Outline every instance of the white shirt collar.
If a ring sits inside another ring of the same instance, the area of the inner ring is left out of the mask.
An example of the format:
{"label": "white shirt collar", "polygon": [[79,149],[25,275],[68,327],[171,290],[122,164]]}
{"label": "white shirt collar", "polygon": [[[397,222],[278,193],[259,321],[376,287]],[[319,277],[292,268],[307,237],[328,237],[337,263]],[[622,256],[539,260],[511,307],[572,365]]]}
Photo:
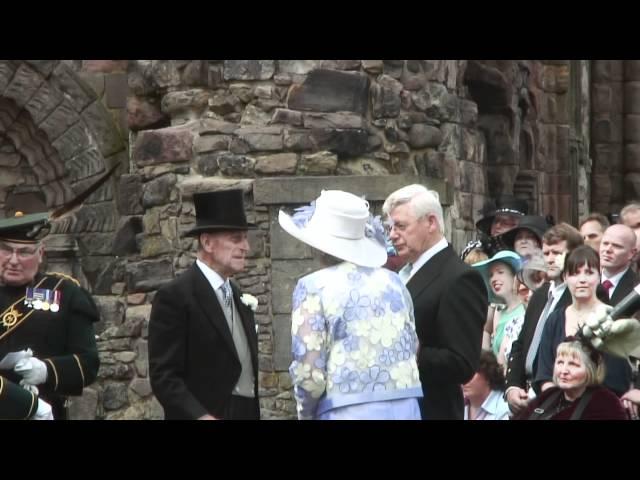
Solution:
{"label": "white shirt collar", "polygon": [[221,277],[217,272],[212,269],[199,259],[196,259],[196,264],[200,269],[215,291],[216,291],[224,284],[226,280]]}
{"label": "white shirt collar", "polygon": [[607,277],[603,269],[601,282],[602,284],[605,280],[609,280],[612,284],[612,288],[608,291],[610,295],[616,287],[619,282],[629,268],[628,266],[627,268],[611,277]]}
{"label": "white shirt collar", "polygon": [[412,268],[407,280],[407,281],[425,264],[434,256],[441,251],[448,247],[448,241],[444,237],[430,248],[424,252],[417,260],[417,261],[412,264]]}

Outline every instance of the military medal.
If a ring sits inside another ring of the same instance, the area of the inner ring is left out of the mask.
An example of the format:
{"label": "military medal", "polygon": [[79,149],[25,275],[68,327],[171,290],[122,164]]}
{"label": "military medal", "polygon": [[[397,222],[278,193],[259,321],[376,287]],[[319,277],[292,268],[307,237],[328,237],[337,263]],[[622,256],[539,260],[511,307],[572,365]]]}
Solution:
{"label": "military medal", "polygon": [[37,300],[34,300],[32,305],[34,310],[41,310],[42,308],[42,301],[39,299],[35,299]]}
{"label": "military medal", "polygon": [[54,290],[53,294],[53,298],[52,302],[50,306],[50,311],[54,313],[58,312],[60,308],[60,299],[61,295],[59,290]]}

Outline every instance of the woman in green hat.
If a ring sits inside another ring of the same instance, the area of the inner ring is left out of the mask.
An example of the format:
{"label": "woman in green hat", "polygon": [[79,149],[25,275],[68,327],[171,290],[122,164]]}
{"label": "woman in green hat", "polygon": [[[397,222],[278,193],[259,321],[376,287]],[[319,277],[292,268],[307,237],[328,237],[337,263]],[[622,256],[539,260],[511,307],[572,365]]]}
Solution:
{"label": "woman in green hat", "polygon": [[471,265],[479,270],[485,281],[489,294],[490,308],[483,338],[483,348],[492,350],[496,356],[500,365],[506,368],[507,361],[511,348],[511,344],[517,339],[524,320],[525,306],[518,292],[516,275],[521,270],[521,260],[519,255],[512,251],[502,250],[489,259]]}

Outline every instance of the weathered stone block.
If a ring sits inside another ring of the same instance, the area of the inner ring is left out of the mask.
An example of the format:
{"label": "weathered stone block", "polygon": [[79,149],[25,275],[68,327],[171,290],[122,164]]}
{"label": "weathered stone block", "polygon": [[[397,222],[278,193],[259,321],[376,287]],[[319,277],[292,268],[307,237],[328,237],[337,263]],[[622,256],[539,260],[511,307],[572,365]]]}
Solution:
{"label": "weathered stone block", "polygon": [[152,392],[150,383],[148,378],[134,378],[129,385],[130,389],[139,396],[144,398],[149,396]]}
{"label": "weathered stone block", "polygon": [[302,130],[285,130],[284,135],[284,147],[289,150],[297,152],[312,150],[316,147],[311,136],[311,132]]}
{"label": "weathered stone block", "polygon": [[307,175],[324,175],[333,173],[337,167],[338,159],[335,154],[327,151],[323,151],[309,155],[302,155],[302,157],[299,168],[300,172]]}
{"label": "weathered stone block", "polygon": [[140,377],[146,377],[148,373],[148,342],[145,340],[139,340],[136,344],[136,354],[135,365],[137,373]]}
{"label": "weathered stone block", "polygon": [[369,83],[369,79],[365,74],[347,73],[330,70],[317,69],[310,72],[305,81],[302,85],[293,85],[289,93],[288,108],[297,110],[329,112],[345,111],[356,112],[364,116],[367,111],[367,95]]}
{"label": "weathered stone block", "polygon": [[135,143],[133,157],[134,161],[140,166],[152,165],[159,163],[164,163],[185,162],[190,161],[193,155],[192,149],[193,143],[193,137],[190,131],[176,128],[167,128],[158,130],[144,131],[139,133]]}
{"label": "weathered stone block", "polygon": [[247,152],[236,152],[239,153],[248,153],[248,151],[265,151],[282,150],[283,146],[282,129],[279,127],[259,127],[257,128],[243,128],[235,132],[237,136],[232,142],[232,145],[238,141],[243,141],[247,148]]}
{"label": "weathered stone block", "polygon": [[98,394],[94,388],[88,387],[83,390],[82,396],[78,397],[74,396],[69,398],[69,418],[72,420],[95,420],[97,412],[98,402]]}
{"label": "weathered stone block", "polygon": [[115,410],[123,407],[128,403],[127,386],[119,383],[110,383],[105,386],[103,392],[103,407],[107,410]]}
{"label": "weathered stone block", "polygon": [[316,129],[311,132],[311,141],[318,150],[328,150],[338,154],[341,158],[347,158],[356,157],[365,153],[368,147],[368,134],[366,130],[358,129]]}
{"label": "weathered stone block", "polygon": [[155,257],[163,254],[172,253],[173,251],[173,247],[170,241],[166,237],[159,235],[154,235],[152,236],[145,236],[142,238],[141,255],[144,258]]}
{"label": "weathered stone block", "polygon": [[303,120],[302,113],[297,111],[281,108],[276,108],[271,120],[271,123],[280,123],[292,125],[297,126],[302,126]]}
{"label": "weathered stone block", "polygon": [[226,152],[216,153],[218,166],[222,173],[229,176],[251,176],[253,173],[253,169],[256,161],[250,157],[242,155],[237,155]]}
{"label": "weathered stone block", "polygon": [[162,112],[156,100],[148,98],[142,98],[134,96],[130,96],[126,99],[127,115],[127,126],[133,131],[149,129],[168,126],[171,118]]}
{"label": "weathered stone block", "polygon": [[131,293],[155,290],[173,278],[173,268],[171,260],[166,258],[155,260],[146,260],[138,262],[129,262],[126,266],[126,271],[128,290]]}
{"label": "weathered stone block", "polygon": [[196,152],[201,153],[222,150],[228,150],[231,139],[231,136],[227,135],[201,135],[196,142]]}
{"label": "weathered stone block", "polygon": [[412,148],[423,148],[427,147],[432,148],[437,148],[442,141],[442,134],[439,128],[424,124],[413,124],[409,131],[409,143]]}
{"label": "weathered stone block", "polygon": [[118,180],[118,185],[117,204],[119,213],[125,215],[133,215],[140,214],[144,212],[141,201],[142,201],[142,183],[139,175],[127,174],[122,174]]}
{"label": "weathered stone block", "polygon": [[392,118],[398,116],[401,104],[400,97],[400,93],[402,90],[402,84],[394,79],[387,75],[379,76],[378,83],[372,85],[371,89],[372,103],[372,113],[374,118]]}
{"label": "weathered stone block", "polygon": [[298,155],[294,153],[284,153],[279,154],[260,156],[256,158],[255,171],[256,173],[267,174],[293,174],[295,173],[298,161]]}
{"label": "weathered stone block", "polygon": [[304,128],[315,129],[333,128],[336,129],[362,129],[364,126],[364,119],[359,115],[346,112],[338,112],[336,113],[331,112],[327,113],[305,113],[302,115],[303,119]]}
{"label": "weathered stone block", "polygon": [[267,113],[266,109],[259,108],[255,105],[251,104],[246,106],[242,114],[240,122],[241,125],[248,125],[263,126],[268,125],[271,121],[271,114]]}
{"label": "weathered stone block", "polygon": [[13,75],[10,82],[3,92],[3,97],[10,98],[16,103],[18,107],[23,107],[36,92],[45,79],[39,72],[32,68],[26,63],[21,63]]}
{"label": "weathered stone block", "polygon": [[166,204],[170,202],[170,195],[177,181],[177,178],[175,174],[170,173],[156,178],[144,184],[143,186],[142,205],[145,208]]}
{"label": "weathered stone block", "polygon": [[362,60],[362,66],[365,71],[372,74],[378,74],[382,72],[383,68],[383,60]]}
{"label": "weathered stone block", "polygon": [[640,114],[628,114],[624,116],[624,139],[625,143],[640,143],[640,131],[638,130],[640,127]]}
{"label": "weathered stone block", "polygon": [[272,60],[224,60],[224,80],[267,80],[272,78],[275,72],[275,62]]}

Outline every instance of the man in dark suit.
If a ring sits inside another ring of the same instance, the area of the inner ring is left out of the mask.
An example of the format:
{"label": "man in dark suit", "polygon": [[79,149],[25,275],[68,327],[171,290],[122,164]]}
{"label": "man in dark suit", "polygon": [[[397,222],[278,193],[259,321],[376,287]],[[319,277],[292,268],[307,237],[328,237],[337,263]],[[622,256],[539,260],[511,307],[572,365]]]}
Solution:
{"label": "man in dark suit", "polygon": [[483,326],[487,316],[488,294],[480,274],[460,260],[444,236],[443,212],[436,192],[431,191],[420,185],[410,185],[395,191],[384,201],[383,212],[389,217],[390,237],[398,253],[408,264],[399,272],[412,296],[419,347],[417,361],[424,397],[421,407],[423,419],[464,419],[463,395],[461,386],[471,379],[479,365]]}
{"label": "man in dark suit", "polygon": [[549,315],[557,309],[565,309],[571,302],[571,295],[562,278],[562,266],[557,264],[556,259],[562,255],[567,255],[569,251],[583,244],[583,239],[578,230],[565,223],[559,223],[545,232],[542,238],[543,242],[543,254],[547,267],[547,282],[534,292],[528,304],[522,328],[517,340],[513,342],[506,375],[506,397],[512,412],[517,413],[527,405],[528,399],[527,384],[535,375],[537,364],[537,352],[544,325]]}
{"label": "man in dark suit", "polygon": [[163,407],[166,419],[241,419],[256,420],[260,418],[258,394],[258,347],[253,311],[257,305],[257,299],[248,295],[241,295],[239,287],[228,278],[244,270],[246,256],[249,250],[247,230],[256,226],[247,223],[243,207],[243,193],[240,189],[194,194],[197,226],[186,234],[198,238],[197,260],[186,272],[159,290],[154,299],[149,326],[149,364],[152,390]]}
{"label": "man in dark suit", "polygon": [[638,276],[630,267],[636,252],[636,236],[633,230],[627,226],[620,224],[616,224],[607,228],[603,235],[599,251],[602,271],[601,283],[607,291],[611,305],[616,305],[633,289],[638,282]]}
{"label": "man in dark suit", "polygon": [[[633,229],[628,226],[620,224],[616,224],[607,228],[602,238],[600,249],[600,259],[602,271],[601,283],[608,292],[611,305],[615,306],[630,293],[638,283],[639,279],[638,275],[631,267],[637,252],[636,247],[636,234]],[[631,372],[628,362],[615,358],[615,364],[617,376],[622,384],[627,383],[631,376]],[[640,378],[636,378],[635,387],[623,394],[628,397],[640,394]],[[628,402],[624,402],[625,407],[633,414],[637,414],[637,409],[632,409]],[[623,316],[633,316],[636,311],[626,311]]]}

